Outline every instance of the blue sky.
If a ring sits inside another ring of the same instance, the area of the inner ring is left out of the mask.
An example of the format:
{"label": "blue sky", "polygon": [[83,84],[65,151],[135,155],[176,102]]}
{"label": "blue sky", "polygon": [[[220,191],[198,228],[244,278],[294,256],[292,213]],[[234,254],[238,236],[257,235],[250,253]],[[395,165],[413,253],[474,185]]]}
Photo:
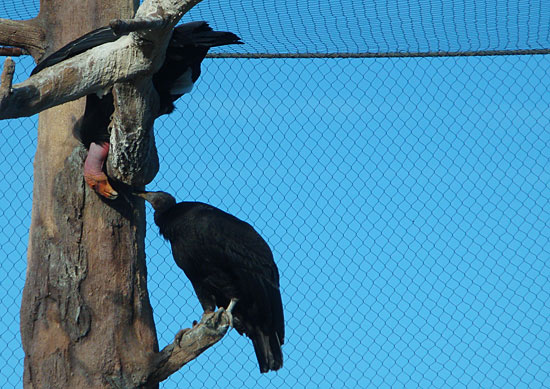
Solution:
{"label": "blue sky", "polygon": [[[549,56],[496,57],[339,60],[206,60],[196,90],[179,100],[177,112],[155,122],[162,171],[148,188],[169,191],[179,199],[209,202],[251,223],[269,241],[280,271],[287,326],[284,370],[260,377],[250,342],[233,332],[171,378],[161,387],[363,388],[368,387],[495,387],[542,386],[550,384],[550,265],[550,189]],[[34,118],[1,122],[0,170],[6,190],[0,195],[2,230],[0,241],[5,258],[0,267],[5,276],[0,284],[6,314],[0,319],[0,358],[7,387],[21,388],[22,354],[18,332],[18,311],[25,273],[25,256],[31,204],[32,166],[36,134]],[[172,261],[168,243],[161,240],[149,214],[147,240],[149,286],[161,347],[171,341],[177,330],[200,316],[199,304],[187,280]],[[533,34],[547,18],[547,10],[534,3],[526,14],[503,24],[516,26],[507,40],[479,39],[498,49],[496,42],[518,42],[518,48],[546,42],[547,36]],[[17,66],[18,76],[24,78],[33,67],[27,59]],[[208,8],[201,8],[196,19],[214,20]],[[423,1],[417,10],[434,9],[434,3]],[[464,2],[468,14],[477,15],[471,3]],[[364,14],[369,15],[387,3],[381,2]],[[427,37],[428,47],[437,47],[436,41]],[[485,15],[493,15],[488,3]]]}

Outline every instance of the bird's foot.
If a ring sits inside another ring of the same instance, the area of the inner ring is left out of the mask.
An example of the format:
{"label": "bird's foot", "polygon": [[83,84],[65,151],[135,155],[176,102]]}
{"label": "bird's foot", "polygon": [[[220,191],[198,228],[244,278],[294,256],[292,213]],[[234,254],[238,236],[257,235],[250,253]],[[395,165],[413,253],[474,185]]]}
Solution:
{"label": "bird's foot", "polygon": [[219,326],[223,320],[223,316],[225,315],[229,321],[229,325],[232,326],[233,324],[233,315],[224,308],[222,307],[215,312],[209,311],[204,312],[201,318],[200,323],[204,324],[208,322],[212,323],[215,326]]}
{"label": "bird's foot", "polygon": [[218,309],[218,310],[214,312],[210,311],[205,311],[202,316],[201,323],[203,323],[211,319],[216,323],[218,323],[222,320],[222,316],[225,315],[229,322],[230,327],[233,327],[234,322],[233,319],[232,311],[239,299],[231,299],[231,300],[227,308],[222,307]]}
{"label": "bird's foot", "polygon": [[[195,320],[192,323],[192,328],[181,329],[175,336],[174,341],[179,347],[183,336],[194,328],[200,323]],[[215,312],[210,312],[209,315],[213,315],[214,313]],[[203,313],[203,318],[205,317]]]}
{"label": "bird's foot", "polygon": [[91,174],[84,171],[84,178],[87,184],[95,191],[102,196],[112,200],[116,199],[118,196],[118,192],[115,191],[110,184],[107,177],[105,173],[101,172],[100,174]]}
{"label": "bird's foot", "polygon": [[234,328],[234,324],[232,312],[235,306],[238,301],[238,299],[234,298],[232,298],[225,312],[228,317],[230,326]]}
{"label": "bird's foot", "polygon": [[103,166],[108,154],[109,148],[109,143],[105,142],[98,143],[92,142],[90,145],[87,157],[84,164],[84,177],[87,184],[95,191],[102,196],[112,200],[118,198],[118,194],[111,186],[106,175],[103,171]]}
{"label": "bird's foot", "polygon": [[202,315],[201,319],[199,323],[203,323],[210,319],[213,316],[219,312],[219,310],[217,311],[204,311]]}
{"label": "bird's foot", "polygon": [[180,347],[181,340],[184,334],[185,335],[188,331],[192,330],[188,328],[187,329],[183,329],[179,331],[178,332],[175,336],[174,342]]}

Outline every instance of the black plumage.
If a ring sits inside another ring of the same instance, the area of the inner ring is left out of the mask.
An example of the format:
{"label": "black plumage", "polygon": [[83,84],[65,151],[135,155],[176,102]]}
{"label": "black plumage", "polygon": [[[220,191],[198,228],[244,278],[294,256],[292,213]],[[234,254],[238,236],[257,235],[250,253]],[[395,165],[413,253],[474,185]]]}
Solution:
{"label": "black plumage", "polygon": [[213,206],[198,202],[176,202],[172,196],[164,192],[141,192],[136,194],[150,202],[155,210],[154,218],[161,234],[170,241],[175,262],[185,273],[191,282],[204,311],[211,312],[218,307],[227,307],[232,299],[239,299],[233,310],[234,328],[241,334],[245,334],[252,340],[261,372],[280,369],[283,364],[281,346],[284,342],[284,317],[279,285],[279,274],[269,247],[259,234],[247,223]]}
{"label": "black plumage", "polygon": [[105,43],[116,41],[120,36],[116,35],[112,29],[108,26],[96,29],[72,41],[40,61],[35,68],[31,71],[31,75],[33,75],[48,67],[52,66],[67,59],[82,53],[87,50]]}
{"label": "black plumage", "polygon": [[[191,90],[201,73],[201,64],[210,48],[218,46],[243,43],[238,36],[230,32],[220,31],[215,31],[204,21],[196,21],[179,25],[174,29],[167,48],[165,60],[162,66],[157,73],[153,75],[153,84],[160,98],[160,108],[157,116],[170,113],[174,110],[174,101]],[[120,36],[116,35],[111,28],[107,26],[90,32],[69,43],[44,59],[32,70],[31,75],[35,74],[42,70],[97,46],[117,40]],[[94,121],[97,122],[97,115],[99,111],[97,105],[101,103],[102,118],[101,123],[108,121],[114,110],[112,102],[112,95],[109,93],[101,99],[94,94],[92,100],[87,102],[93,104],[89,112],[94,114]],[[98,130],[100,138],[106,136],[100,132],[107,132],[106,128],[102,131]]]}
{"label": "black plumage", "polygon": [[[167,48],[165,59],[160,69],[152,76],[153,85],[159,96],[160,103],[159,110],[155,113],[155,117],[171,113],[174,109],[174,101],[191,90],[201,73],[201,64],[208,51],[212,47],[233,44],[242,44],[239,37],[231,32],[215,31],[204,21],[197,21],[180,25],[174,29]],[[85,112],[75,129],[75,134],[89,151],[87,159],[84,165],[84,176],[87,184],[103,196],[112,199],[117,198],[117,193],[111,186],[106,175],[103,171],[104,162],[108,152],[110,135],[109,126],[114,109],[112,93],[110,91],[101,97],[95,94],[87,96]],[[102,44],[115,41],[119,38],[110,27],[102,27],[78,38],[47,57],[37,65],[31,74],[35,74],[44,69]]]}
{"label": "black plumage", "polygon": [[201,74],[201,64],[211,47],[235,44],[242,44],[239,37],[231,32],[215,31],[204,21],[197,21],[183,24],[175,28],[167,48],[165,60],[161,68],[153,77],[153,84],[160,97],[160,106],[159,115],[171,113],[174,109],[173,102],[184,94],[189,92]]}

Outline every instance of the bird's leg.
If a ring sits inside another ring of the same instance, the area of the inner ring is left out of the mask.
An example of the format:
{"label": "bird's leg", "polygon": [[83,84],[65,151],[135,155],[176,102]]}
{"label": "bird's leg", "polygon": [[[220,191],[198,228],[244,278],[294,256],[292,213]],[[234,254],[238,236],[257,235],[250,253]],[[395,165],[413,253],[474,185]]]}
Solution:
{"label": "bird's leg", "polygon": [[226,310],[227,310],[227,312],[231,313],[239,299],[235,298],[232,298]]}
{"label": "bird's leg", "polygon": [[232,311],[238,301],[238,299],[236,298],[232,298],[225,312],[227,315],[229,319],[229,323],[231,327],[234,327],[233,322],[233,318]]}
{"label": "bird's leg", "polygon": [[101,195],[109,199],[117,199],[118,194],[111,186],[106,175],[103,171],[103,166],[108,154],[109,148],[109,142],[102,142],[98,143],[92,142],[90,145],[87,157],[84,164],[84,177],[87,184],[94,190]]}

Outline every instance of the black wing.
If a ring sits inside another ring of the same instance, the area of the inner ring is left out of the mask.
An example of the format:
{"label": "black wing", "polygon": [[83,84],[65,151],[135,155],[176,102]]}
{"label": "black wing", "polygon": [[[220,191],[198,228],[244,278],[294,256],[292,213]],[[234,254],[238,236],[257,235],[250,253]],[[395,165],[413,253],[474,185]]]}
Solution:
{"label": "black wing", "polygon": [[246,294],[245,299],[257,304],[257,308],[262,311],[258,313],[268,327],[272,327],[278,334],[281,345],[284,341],[284,318],[279,286],[279,273],[269,246],[253,227],[241,220],[212,206],[211,209],[200,211],[205,214],[200,220],[206,220],[207,227],[203,229],[204,233],[203,238],[208,244],[209,250],[213,256],[223,252],[223,262],[218,265],[230,268],[232,272],[238,274],[239,289]]}
{"label": "black wing", "polygon": [[216,305],[224,308],[234,296],[240,300],[233,311],[235,328],[241,334],[245,333],[252,340],[261,371],[278,370],[283,364],[281,346],[284,342],[284,316],[279,286],[279,274],[269,247],[260,235],[247,223],[214,207],[201,203],[180,203],[155,219],[165,237],[171,241],[173,254],[177,264],[184,270],[191,281],[203,308],[214,309]]}
{"label": "black wing", "polygon": [[[161,100],[161,106],[159,115],[171,113],[174,108],[173,102],[190,90],[201,74],[201,64],[211,47],[233,44],[242,44],[239,37],[230,32],[215,31],[204,21],[197,21],[180,25],[175,28],[167,48],[165,60],[162,67],[153,77],[153,82]],[[182,84],[187,86],[181,89]],[[180,86],[175,88],[176,84]]]}
{"label": "black wing", "polygon": [[279,274],[269,247],[260,235],[248,223],[215,208],[204,212],[205,216],[198,220],[206,220],[207,225],[203,238],[208,245],[212,258],[217,258],[221,263],[215,263],[213,267],[222,266],[230,267],[228,272],[233,278],[234,285],[240,294],[240,299],[235,308],[235,328],[240,334],[245,333],[252,341],[261,372],[280,369],[283,364],[281,346],[284,342],[284,316],[279,286]]}
{"label": "black wing", "polygon": [[99,28],[84,35],[69,43],[47,57],[36,66],[30,74],[33,75],[46,68],[56,64],[62,61],[75,56],[87,50],[105,43],[112,42],[118,39],[120,36],[115,34],[109,26]]}
{"label": "black wing", "polygon": [[203,239],[210,242],[210,250],[216,253],[224,252],[226,261],[223,265],[240,271],[248,275],[258,277],[275,288],[279,288],[279,275],[269,246],[253,227],[232,215],[211,206],[204,204],[204,208],[197,210],[196,228],[203,234]]}

